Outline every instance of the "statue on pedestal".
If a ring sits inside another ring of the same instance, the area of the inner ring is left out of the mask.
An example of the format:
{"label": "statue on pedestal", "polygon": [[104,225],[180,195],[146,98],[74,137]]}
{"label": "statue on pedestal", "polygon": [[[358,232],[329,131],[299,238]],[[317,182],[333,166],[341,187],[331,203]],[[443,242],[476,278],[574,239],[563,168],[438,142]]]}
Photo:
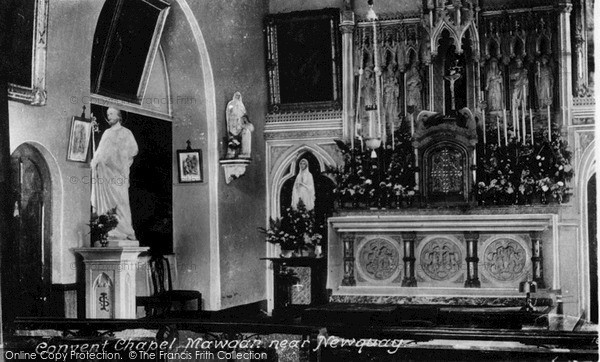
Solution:
{"label": "statue on pedestal", "polygon": [[107,233],[109,240],[136,240],[132,222],[129,198],[129,179],[130,167],[138,151],[138,146],[132,132],[121,125],[122,117],[121,111],[114,108],[107,108],[107,121],[111,127],[104,132],[91,162],[92,176],[92,188],[91,201],[93,209],[98,215],[105,214],[116,207],[116,213],[118,220],[118,226]]}
{"label": "statue on pedestal", "polygon": [[235,92],[232,100],[228,103],[226,112],[227,126],[229,135],[228,140],[228,146],[226,158],[251,158],[251,134],[254,130],[254,126],[250,123],[245,106],[242,101],[242,96],[240,92]]}

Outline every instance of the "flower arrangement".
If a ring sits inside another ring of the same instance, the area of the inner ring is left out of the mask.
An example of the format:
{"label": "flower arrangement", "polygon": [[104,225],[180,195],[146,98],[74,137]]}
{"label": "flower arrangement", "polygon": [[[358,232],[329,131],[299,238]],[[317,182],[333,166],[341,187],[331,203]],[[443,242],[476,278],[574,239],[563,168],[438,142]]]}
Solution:
{"label": "flower arrangement", "polygon": [[303,254],[304,251],[314,250],[315,246],[323,244],[323,232],[324,226],[320,225],[316,222],[314,210],[307,210],[301,199],[296,208],[287,207],[282,218],[270,219],[268,228],[259,228],[259,231],[265,235],[265,241],[274,244],[279,244],[282,251],[295,251],[299,254]]}
{"label": "flower arrangement", "polygon": [[396,131],[394,135],[394,147],[392,147],[392,137],[390,136],[384,146],[376,150],[377,157],[373,159],[372,154],[358,139],[353,145],[335,140],[342,154],[344,161],[343,165],[338,167],[331,167],[324,172],[332,175],[336,183],[334,194],[342,206],[350,203],[354,209],[362,206],[383,208],[391,205],[394,199],[396,207],[400,207],[402,200],[412,202],[413,197],[418,189],[415,184],[414,151],[410,134],[405,127]]}
{"label": "flower arrangement", "polygon": [[108,246],[108,234],[111,230],[115,229],[118,224],[117,211],[117,207],[113,207],[115,208],[110,209],[104,214],[99,215],[94,211],[93,211],[89,222],[92,245],[95,241],[99,241],[102,247]]}
{"label": "flower arrangement", "polygon": [[533,204],[533,195],[537,192],[542,203],[548,203],[548,197],[551,193],[558,202],[562,203],[564,196],[567,192],[566,182],[572,178],[573,170],[570,164],[571,153],[558,130],[553,127],[552,136],[552,141],[549,141],[547,131],[536,132],[533,146],[530,137],[528,143],[524,144],[520,143],[513,137],[507,145],[487,144],[484,159],[479,163],[478,182],[474,189],[475,196],[480,204]]}

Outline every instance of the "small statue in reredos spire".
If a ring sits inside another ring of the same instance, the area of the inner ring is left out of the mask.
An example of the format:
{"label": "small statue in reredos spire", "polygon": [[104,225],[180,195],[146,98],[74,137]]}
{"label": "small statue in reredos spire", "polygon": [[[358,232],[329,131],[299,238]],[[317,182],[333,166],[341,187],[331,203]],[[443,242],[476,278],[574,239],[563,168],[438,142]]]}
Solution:
{"label": "small statue in reredos spire", "polygon": [[228,102],[226,110],[226,114],[228,134],[228,141],[226,158],[230,159],[235,158],[251,158],[251,134],[254,130],[254,127],[249,120],[246,109],[242,101],[242,96],[240,92],[235,92],[231,101]]}

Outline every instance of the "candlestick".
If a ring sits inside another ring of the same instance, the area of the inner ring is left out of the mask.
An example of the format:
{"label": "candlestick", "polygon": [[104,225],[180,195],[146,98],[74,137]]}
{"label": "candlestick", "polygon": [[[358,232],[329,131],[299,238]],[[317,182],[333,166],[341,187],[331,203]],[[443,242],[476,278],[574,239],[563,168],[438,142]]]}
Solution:
{"label": "candlestick", "polygon": [[508,141],[507,124],[506,111],[504,110],[503,109],[504,113],[504,130],[505,146],[507,146]]}
{"label": "candlestick", "polygon": [[517,142],[520,142],[521,139],[520,134],[520,130],[518,118],[519,114],[518,109],[518,107],[514,107],[513,110],[513,114],[511,115],[513,128]]}
{"label": "candlestick", "polygon": [[501,142],[500,128],[499,117],[499,116],[496,117],[497,129],[497,134],[498,142],[498,146],[500,146]]}
{"label": "candlestick", "polygon": [[373,50],[375,78],[376,82],[376,100],[377,104],[376,104],[378,128],[378,135],[380,138],[382,133],[381,124],[380,99],[381,85],[380,73],[381,73],[379,66],[378,58],[377,43],[377,36],[376,17],[373,21]]}
{"label": "candlestick", "polygon": [[484,147],[486,144],[486,119],[484,114],[482,119],[483,123],[482,125],[483,131],[483,141]]}
{"label": "candlestick", "polygon": [[392,144],[392,150],[395,150],[395,141],[394,128],[395,128],[394,124],[394,120],[392,120],[391,123],[391,128]]}
{"label": "candlestick", "polygon": [[531,144],[533,147],[534,143],[534,134],[533,121],[532,110],[530,107],[529,111],[530,119],[531,138]]}
{"label": "candlestick", "polygon": [[411,130],[411,136],[414,135],[414,117],[412,111],[408,116],[410,120]]}
{"label": "candlestick", "polygon": [[547,109],[548,125],[548,139],[550,143],[552,140],[551,131],[552,133],[551,126],[551,116],[550,105],[547,105]]}
{"label": "candlestick", "polygon": [[521,117],[522,121],[522,127],[523,137],[522,141],[524,145],[526,142],[526,122],[525,118],[526,110],[525,100],[523,100],[522,107],[522,113]]}

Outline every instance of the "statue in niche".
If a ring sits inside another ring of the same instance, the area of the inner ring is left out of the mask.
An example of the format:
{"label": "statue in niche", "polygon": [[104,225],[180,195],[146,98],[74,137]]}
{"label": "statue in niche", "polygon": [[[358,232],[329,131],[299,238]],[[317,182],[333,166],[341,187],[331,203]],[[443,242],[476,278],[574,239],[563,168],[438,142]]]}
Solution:
{"label": "statue in niche", "polygon": [[511,86],[511,105],[512,109],[518,109],[522,104],[524,110],[526,106],[527,95],[529,83],[528,80],[528,71],[523,67],[523,63],[521,59],[517,57],[515,66],[510,74]]}
{"label": "statue in niche", "polygon": [[226,117],[229,136],[227,153],[226,158],[234,158],[238,157],[243,158],[251,158],[251,134],[254,130],[254,126],[250,123],[245,106],[242,101],[242,96],[240,92],[235,92],[232,99],[227,105]]}
{"label": "statue in niche", "polygon": [[408,107],[412,107],[416,110],[421,109],[421,99],[422,83],[420,74],[416,62],[414,62],[409,70],[406,74],[406,86],[407,88],[406,103]]}
{"label": "statue in niche", "polygon": [[547,56],[543,56],[537,66],[536,87],[537,90],[538,104],[540,108],[549,106],[552,104],[553,92],[553,80],[552,69],[549,64]]}
{"label": "statue in niche", "polygon": [[309,170],[309,165],[307,159],[304,158],[299,161],[299,171],[297,176],[296,176],[292,191],[292,198],[291,207],[296,210],[301,199],[308,211],[313,210],[315,205],[315,189],[313,177]]}
{"label": "statue in niche", "polygon": [[365,68],[362,75],[361,94],[361,112],[365,112],[365,106],[369,105],[373,105],[376,103],[375,78],[375,73],[373,69],[372,65],[368,64]]}
{"label": "statue in niche", "polygon": [[384,74],[383,96],[384,110],[384,124],[390,128],[390,133],[393,129],[393,126],[398,116],[398,106],[399,90],[399,82],[395,71],[394,71],[392,66],[389,66]]}
{"label": "statue in niche", "polygon": [[498,67],[498,61],[493,57],[490,61],[490,65],[486,77],[486,86],[485,90],[487,91],[487,103],[489,111],[498,111],[503,109],[503,76],[501,72]]}

